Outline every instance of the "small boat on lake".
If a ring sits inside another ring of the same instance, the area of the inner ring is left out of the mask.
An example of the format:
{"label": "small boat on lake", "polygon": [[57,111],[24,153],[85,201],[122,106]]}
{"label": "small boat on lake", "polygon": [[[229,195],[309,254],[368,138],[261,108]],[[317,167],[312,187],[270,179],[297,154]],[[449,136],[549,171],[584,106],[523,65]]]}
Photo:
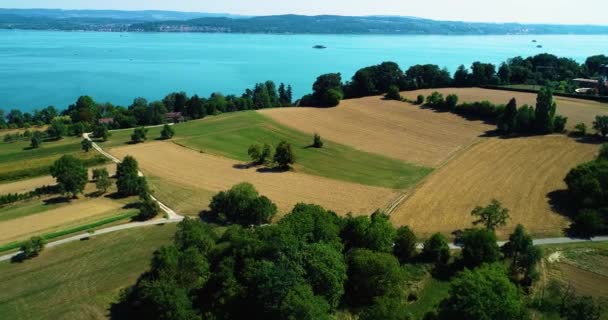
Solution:
{"label": "small boat on lake", "polygon": [[535,47],[539,48],[543,48],[543,46],[542,45],[538,45]]}
{"label": "small boat on lake", "polygon": [[327,47],[323,45],[316,45],[312,47],[315,49],[326,49]]}

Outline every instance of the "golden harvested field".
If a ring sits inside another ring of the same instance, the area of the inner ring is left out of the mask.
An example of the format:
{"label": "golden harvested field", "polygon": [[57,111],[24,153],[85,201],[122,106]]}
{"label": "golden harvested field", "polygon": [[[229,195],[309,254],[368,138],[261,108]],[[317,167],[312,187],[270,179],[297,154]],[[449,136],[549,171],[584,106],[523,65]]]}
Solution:
{"label": "golden harvested field", "polygon": [[[170,142],[152,142],[142,144],[110,149],[110,153],[119,158],[129,155],[133,156],[137,159],[144,174],[165,180],[170,184],[178,185],[184,188],[201,191],[205,196],[201,196],[200,209],[206,208],[208,204],[207,199],[209,192],[217,192],[228,189],[234,185],[243,182],[251,182],[261,194],[268,197],[277,204],[280,212],[288,212],[296,203],[303,202],[318,204],[342,214],[350,212],[354,214],[368,214],[379,208],[383,208],[398,196],[395,191],[387,188],[373,187],[333,180],[321,177],[292,172],[275,173],[271,172],[262,173],[253,168],[246,169],[238,168],[243,164],[236,161],[197,152],[176,145]],[[169,206],[179,206],[179,202],[175,204],[161,197],[160,201],[167,201]]]}
{"label": "golden harvested field", "polygon": [[553,212],[549,200],[549,193],[565,189],[564,176],[576,165],[593,159],[597,153],[599,146],[581,143],[562,135],[507,139],[493,138],[485,140],[475,145],[455,159],[429,176],[392,214],[392,219],[396,225],[408,225],[421,234],[427,235],[434,232],[442,232],[448,234],[455,230],[471,227],[474,219],[469,214],[477,205],[486,206],[494,197],[510,210],[511,219],[506,227],[498,231],[499,236],[504,237],[510,233],[516,224],[521,223],[530,231],[536,235],[557,235],[568,223],[567,219],[559,214]]}
{"label": "golden harvested field", "polygon": [[12,193],[22,193],[31,191],[39,187],[47,185],[54,185],[56,182],[54,178],[50,176],[43,176],[41,177],[35,178],[0,184],[0,195]]}
{"label": "golden harvested field", "polygon": [[[516,98],[519,108],[525,104],[534,106],[536,103],[536,94],[530,93],[517,92],[476,88],[446,88],[442,89],[430,89],[402,92],[403,96],[409,99],[414,99],[421,94],[425,96],[429,95],[434,91],[441,92],[444,96],[450,94],[457,94],[459,97],[459,102],[472,102],[486,100],[498,104],[506,104],[512,98]],[[578,123],[586,123],[590,129],[596,115],[608,115],[608,104],[587,100],[578,99],[554,96],[557,106],[557,113],[562,115],[568,117],[568,127],[572,128]]]}
{"label": "golden harvested field", "polygon": [[317,108],[286,108],[262,110],[258,111],[282,124],[307,133],[317,132],[324,138],[344,144],[364,151],[376,153],[413,163],[427,166],[436,167],[459,150],[475,141],[478,137],[494,127],[478,121],[469,121],[451,113],[440,113],[407,103],[383,100],[380,96],[343,100],[338,107],[325,109]]}
{"label": "golden harvested field", "polygon": [[65,229],[89,222],[93,219],[98,219],[108,217],[119,213],[124,205],[123,203],[103,197],[85,199],[80,195],[81,199],[65,205],[49,210],[5,221],[0,222],[0,243],[9,243],[14,241],[26,239],[31,236]]}

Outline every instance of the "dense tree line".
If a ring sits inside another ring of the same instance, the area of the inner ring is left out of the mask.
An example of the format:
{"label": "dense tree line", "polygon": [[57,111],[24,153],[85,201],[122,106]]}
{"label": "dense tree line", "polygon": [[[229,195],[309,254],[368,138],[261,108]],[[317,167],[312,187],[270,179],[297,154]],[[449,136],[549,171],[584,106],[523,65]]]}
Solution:
{"label": "dense tree line", "polygon": [[410,67],[404,71],[395,62],[384,62],[378,65],[366,67],[359,70],[354,74],[350,81],[343,83],[340,74],[327,74],[320,76],[313,85],[313,93],[304,97],[301,101],[300,105],[328,107],[337,105],[341,99],[378,95],[392,92],[391,99],[396,99],[395,91],[411,90],[448,87],[469,87],[474,86],[519,84],[538,85],[567,93],[574,93],[575,87],[571,80],[578,77],[585,77],[598,78],[602,65],[608,64],[608,56],[603,55],[591,56],[582,65],[569,58],[562,58],[549,54],[541,54],[525,58],[516,56],[497,66],[491,63],[475,62],[468,68],[461,64],[452,76],[447,69],[432,64],[416,65]]}
{"label": "dense tree line", "polygon": [[[540,253],[522,226],[518,226],[502,249],[498,247],[493,228],[502,226],[508,217],[508,211],[497,201],[474,211],[484,228],[466,230],[459,238],[464,248],[460,258],[452,258],[446,238],[436,233],[424,243],[424,249],[418,253],[416,235],[407,227],[395,228],[386,215],[379,211],[369,216],[340,216],[317,205],[298,204],[276,224],[267,224],[277,210],[249,184],[242,184],[216,196],[212,202],[211,215],[230,225],[222,234],[200,220],[186,219],[179,224],[173,243],[155,252],[149,270],[141,276],[135,285],[124,292],[119,305],[114,308],[116,317],[155,319],[332,319],[336,310],[347,310],[360,319],[411,319],[407,304],[410,278],[404,268],[410,264],[424,264],[452,277],[449,297],[442,302],[437,312],[428,314],[425,319],[526,319],[526,307],[520,288],[528,288],[536,277],[536,266]],[[254,213],[258,201],[267,201],[267,211]]]}
{"label": "dense tree line", "polygon": [[507,105],[496,105],[488,101],[484,101],[458,104],[458,96],[453,94],[444,97],[440,92],[434,92],[426,98],[426,106],[441,110],[449,111],[463,116],[469,118],[480,119],[497,125],[498,132],[505,135],[516,134],[538,134],[561,133],[565,131],[567,118],[560,115],[556,114],[556,104],[553,100],[553,94],[551,89],[547,88],[541,88],[537,96],[537,103],[535,107],[525,105],[520,108],[517,107],[517,102],[514,98],[509,101]]}
{"label": "dense tree line", "polygon": [[60,189],[56,186],[43,186],[35,189],[31,191],[23,193],[12,193],[0,195],[0,206],[2,206],[13,203],[47,195],[56,194],[60,193]]}
{"label": "dense tree line", "polygon": [[574,222],[571,226],[573,232],[581,235],[590,236],[608,233],[608,144],[603,144],[600,149],[600,153],[597,159],[593,161],[579,165],[570,171],[566,177],[565,181],[568,187],[568,193],[575,207],[576,213],[573,218]]}
{"label": "dense tree line", "polygon": [[213,93],[207,98],[203,98],[196,95],[189,97],[185,92],[177,92],[169,94],[160,101],[150,102],[143,98],[137,98],[127,107],[117,106],[107,103],[98,103],[88,96],[82,96],[64,110],[60,112],[53,106],[31,112],[23,112],[14,108],[7,113],[0,109],[0,129],[7,128],[28,128],[32,126],[38,126],[49,125],[48,135],[53,138],[68,135],[78,136],[85,132],[89,132],[98,127],[98,119],[112,118],[104,125],[111,129],[129,128],[139,126],[164,124],[167,120],[165,114],[173,112],[180,112],[185,119],[199,119],[208,115],[245,110],[281,107],[291,106],[293,101],[293,91],[291,86],[282,83],[277,87],[275,83],[271,81],[255,84],[253,89],[247,89],[241,96]]}

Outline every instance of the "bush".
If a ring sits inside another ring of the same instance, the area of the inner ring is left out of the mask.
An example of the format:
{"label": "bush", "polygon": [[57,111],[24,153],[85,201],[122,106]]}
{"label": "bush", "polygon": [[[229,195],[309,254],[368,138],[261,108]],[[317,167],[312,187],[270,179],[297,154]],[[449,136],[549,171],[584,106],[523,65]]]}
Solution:
{"label": "bush", "polygon": [[406,262],[410,260],[415,256],[416,252],[417,240],[415,235],[411,229],[407,226],[403,226],[399,228],[398,227],[396,237],[394,242],[393,253],[399,260],[402,263]]}
{"label": "bush", "polygon": [[585,136],[587,133],[587,125],[584,123],[579,123],[574,127],[575,129],[575,133],[580,136]]}
{"label": "bush", "polygon": [[554,119],[554,123],[553,125],[555,134],[556,133],[562,133],[565,131],[568,118],[560,115],[556,115]]}
{"label": "bush", "polygon": [[418,95],[416,100],[415,104],[420,105],[422,105],[424,103],[425,99],[424,95]]}
{"label": "bush", "polygon": [[45,240],[40,237],[32,237],[31,239],[23,243],[23,244],[20,249],[22,251],[20,255],[21,260],[22,259],[29,259],[38,256],[45,246]]}
{"label": "bush", "polygon": [[398,101],[402,100],[402,95],[401,97],[399,88],[395,85],[391,85],[388,90],[384,97],[387,100],[398,100]]}
{"label": "bush", "polygon": [[316,133],[315,133],[313,138],[313,142],[312,146],[315,148],[322,148],[324,144],[322,140],[320,135]]}
{"label": "bush", "polygon": [[447,96],[445,102],[445,108],[449,110],[455,110],[459,100],[458,96],[454,94],[451,94]]}
{"label": "bush", "polygon": [[336,89],[330,89],[327,94],[326,105],[326,106],[330,107],[334,107],[338,105],[343,98],[343,93]]}
{"label": "bush", "polygon": [[427,96],[426,100],[426,104],[434,108],[443,108],[444,104],[444,98],[442,94],[436,91],[433,91],[431,95]]}
{"label": "bush", "polygon": [[601,215],[597,211],[593,210],[585,210],[580,213],[574,218],[574,222],[571,227],[572,229],[577,235],[582,236],[592,237],[599,234],[603,233],[605,229],[605,222]]}
{"label": "bush", "polygon": [[34,135],[31,139],[30,147],[33,149],[36,149],[40,147],[42,143],[42,139],[38,135]]}
{"label": "bush", "polygon": [[599,160],[608,160],[608,143],[605,143],[601,145],[598,157]]}
{"label": "bush", "polygon": [[170,139],[174,136],[175,132],[172,126],[165,124],[161,132],[161,134],[160,138],[164,140]]}
{"label": "bush", "polygon": [[139,205],[139,209],[140,211],[137,217],[138,219],[143,221],[152,219],[158,215],[160,211],[160,207],[158,203],[151,198],[148,194],[140,196],[141,201]]}
{"label": "bush", "polygon": [[109,176],[107,169],[103,168],[99,169],[94,169],[93,172],[93,177],[96,182],[96,187],[98,191],[102,194],[106,193],[108,188],[112,185],[112,181]]}
{"label": "bush", "polygon": [[606,138],[607,135],[608,137],[608,116],[596,116],[596,118],[593,124],[593,128],[603,137]]}
{"label": "bush", "polygon": [[133,133],[131,136],[131,142],[134,143],[140,143],[144,142],[147,138],[147,135],[148,129],[147,129],[143,127],[138,127],[140,128],[135,128]]}
{"label": "bush", "polygon": [[93,129],[93,137],[102,140],[103,142],[107,141],[108,137],[110,136],[109,131],[106,125],[100,125],[102,124],[95,126]]}
{"label": "bush", "polygon": [[84,152],[89,152],[90,150],[93,146],[91,141],[87,139],[83,139],[81,142],[81,147]]}
{"label": "bush", "polygon": [[229,190],[220,192],[212,198],[210,206],[210,216],[220,222],[227,223],[236,223],[245,226],[267,224],[276,213],[277,209],[276,205],[267,198],[259,195],[254,186],[248,183],[242,183],[234,186]]}

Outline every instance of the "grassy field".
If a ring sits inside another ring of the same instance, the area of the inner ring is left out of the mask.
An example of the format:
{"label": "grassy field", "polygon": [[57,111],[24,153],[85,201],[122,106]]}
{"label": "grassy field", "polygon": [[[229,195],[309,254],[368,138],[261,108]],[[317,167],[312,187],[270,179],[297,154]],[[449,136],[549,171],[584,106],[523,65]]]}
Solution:
{"label": "grassy field", "polygon": [[397,101],[388,101],[375,97],[345,100],[336,108],[289,108],[260,110],[259,112],[282,124],[311,135],[316,132],[329,139],[355,148],[412,163],[433,167],[439,166],[459,150],[469,145],[486,132],[496,128],[478,121],[469,121],[450,113],[440,113]]}
{"label": "grassy field", "polygon": [[562,234],[562,229],[568,225],[568,220],[562,215],[555,212],[552,203],[566,186],[563,180],[568,172],[578,164],[591,160],[597,155],[598,146],[579,142],[562,135],[545,136],[508,139],[492,138],[477,144],[427,178],[420,186],[413,191],[392,215],[392,220],[398,225],[410,225],[418,234],[426,235],[436,232],[442,232],[448,235],[455,230],[471,227],[473,219],[469,214],[478,205],[486,206],[494,197],[510,210],[510,220],[506,227],[498,230],[498,235],[505,238],[519,222],[523,224],[529,231],[537,236],[553,236]]}
{"label": "grassy field", "polygon": [[[305,134],[276,123],[269,118],[255,112],[241,112],[212,117],[175,126],[176,134],[174,141],[182,145],[202,152],[221,156],[241,161],[245,163],[251,160],[246,153],[250,145],[256,143],[268,143],[275,146],[283,139],[291,143],[297,158],[296,171],[344,181],[389,188],[402,189],[412,186],[432,170],[428,168],[410,164],[380,155],[356,150],[353,148],[326,140],[323,149],[308,148],[312,141],[312,134]],[[110,140],[102,145],[106,148],[124,145],[129,139],[131,131],[112,132]],[[156,137],[160,128],[151,128],[148,137]]]}
{"label": "grassy field", "polygon": [[68,319],[72,320],[87,319],[108,319],[110,305],[116,300],[121,289],[133,284],[139,275],[147,269],[153,251],[163,245],[170,243],[176,226],[171,224],[162,226],[154,226],[132,230],[121,231],[105,235],[93,236],[90,240],[71,243],[45,250],[40,257],[21,263],[13,264],[6,262],[0,263],[0,314],[2,319]]}
{"label": "grassy field", "polygon": [[[425,95],[429,95],[434,91],[442,92],[445,95],[453,93],[459,95],[459,102],[471,102],[487,100],[497,104],[507,104],[511,98],[516,98],[519,108],[524,104],[528,104],[534,106],[536,103],[536,94],[519,92],[474,88],[446,88],[444,89],[429,89],[403,92],[402,95],[410,99],[414,99],[420,94]],[[562,115],[568,117],[568,128],[572,128],[578,123],[586,123],[589,128],[591,128],[596,115],[608,115],[608,104],[593,101],[578,99],[554,96],[554,100],[557,104],[557,113]]]}
{"label": "grassy field", "polygon": [[70,137],[58,141],[46,142],[38,149],[29,149],[30,141],[22,141],[11,143],[0,143],[0,183],[4,183],[25,178],[48,175],[50,166],[63,155],[67,154],[71,154],[84,161],[88,166],[97,165],[107,162],[107,160],[95,152],[86,153],[82,151],[80,143],[82,139]]}
{"label": "grassy field", "polygon": [[[263,194],[276,203],[282,213],[288,212],[297,203],[302,202],[319,204],[338,213],[369,214],[378,209],[382,209],[400,194],[397,190],[351,183],[292,171],[282,172],[260,170],[243,166],[242,162],[195,151],[179,146],[172,142],[147,142],[147,143],[111,149],[111,153],[120,158],[130,154],[138,160],[141,169],[146,176],[151,176],[155,195],[159,195],[159,199],[172,207],[184,206],[192,214],[204,209],[208,206],[208,200],[211,195],[227,189],[240,182],[250,182]],[[186,205],[179,202],[188,197]],[[159,186],[157,178],[161,181]]]}
{"label": "grassy field", "polygon": [[194,216],[198,216],[202,210],[208,209],[208,204],[213,196],[217,193],[200,187],[195,185],[191,185],[185,186],[179,182],[154,176],[147,176],[147,180],[153,194],[159,199],[181,215]]}

